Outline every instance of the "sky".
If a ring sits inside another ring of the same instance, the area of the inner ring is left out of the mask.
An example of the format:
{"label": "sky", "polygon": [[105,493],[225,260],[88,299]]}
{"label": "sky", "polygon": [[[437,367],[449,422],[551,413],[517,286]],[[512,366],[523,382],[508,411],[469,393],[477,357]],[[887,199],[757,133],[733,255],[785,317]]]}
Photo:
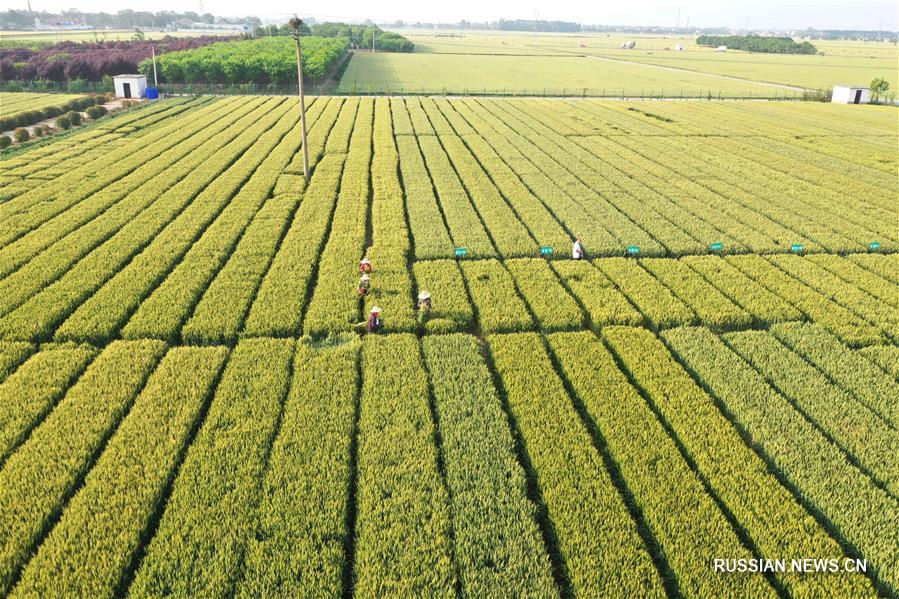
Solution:
{"label": "sky", "polygon": [[[463,19],[476,22],[510,19],[540,19],[574,21],[584,24],[686,26],[688,18],[690,26],[762,29],[799,29],[809,27],[821,29],[875,29],[898,30],[899,6],[895,0],[787,0],[779,2],[767,0],[632,0],[623,1],[555,0],[454,0],[448,3],[423,0],[336,0],[332,2],[301,3],[296,0],[256,0],[250,4],[243,0],[51,0],[31,0],[32,9],[54,11],[75,7],[81,10],[114,12],[123,8],[152,11],[168,10],[181,11],[190,10],[208,12],[221,16],[245,16],[251,11],[265,21],[298,11],[301,17],[314,17],[320,20],[338,20],[359,21],[367,18],[380,22],[403,20],[409,22],[457,22]],[[0,8],[26,8],[26,0],[0,0]],[[303,13],[302,6],[315,7],[311,12]]]}

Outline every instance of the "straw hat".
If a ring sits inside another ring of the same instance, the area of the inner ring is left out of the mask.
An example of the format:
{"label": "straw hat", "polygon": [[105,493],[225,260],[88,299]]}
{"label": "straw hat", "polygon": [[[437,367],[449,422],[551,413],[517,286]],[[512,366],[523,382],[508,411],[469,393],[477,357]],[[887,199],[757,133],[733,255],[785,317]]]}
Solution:
{"label": "straw hat", "polygon": [[418,299],[421,300],[425,300],[430,298],[430,294],[427,290],[422,290],[418,295]]}
{"label": "straw hat", "polygon": [[370,264],[370,263],[369,259],[365,258],[363,258],[360,262],[360,264]]}
{"label": "straw hat", "polygon": [[377,306],[373,306],[370,312],[373,314],[379,314],[382,312],[381,308]]}

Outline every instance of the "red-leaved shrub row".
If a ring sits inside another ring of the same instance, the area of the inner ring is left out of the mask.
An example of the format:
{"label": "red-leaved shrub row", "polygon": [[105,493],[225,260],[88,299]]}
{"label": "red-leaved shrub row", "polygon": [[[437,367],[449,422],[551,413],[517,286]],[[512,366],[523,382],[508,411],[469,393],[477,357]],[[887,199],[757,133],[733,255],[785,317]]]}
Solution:
{"label": "red-leaved shrub row", "polygon": [[219,36],[202,36],[190,38],[178,38],[166,37],[159,40],[84,42],[61,42],[39,50],[19,48],[0,48],[0,81],[21,80],[68,81],[78,79],[98,82],[103,76],[138,72],[139,62],[150,57],[154,46],[157,55],[167,52],[196,48],[231,38]]}

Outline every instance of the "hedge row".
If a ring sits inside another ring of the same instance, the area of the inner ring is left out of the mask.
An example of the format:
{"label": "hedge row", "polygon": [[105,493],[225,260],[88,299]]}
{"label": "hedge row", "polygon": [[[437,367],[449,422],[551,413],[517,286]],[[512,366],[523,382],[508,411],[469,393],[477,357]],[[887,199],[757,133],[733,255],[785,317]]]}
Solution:
{"label": "hedge row", "polygon": [[[263,83],[286,84],[297,82],[296,50],[292,37],[266,37],[248,40],[218,42],[192,49],[169,52],[156,57],[157,73],[161,82],[180,83]],[[303,52],[303,80],[314,81],[322,80],[347,53],[348,43],[344,38],[306,37],[302,38]],[[140,72],[149,75],[154,71],[151,59],[143,59],[138,66]]]}
{"label": "hedge row", "polygon": [[796,43],[791,37],[760,36],[756,35],[738,35],[722,36],[700,35],[695,42],[700,46],[719,46],[751,52],[788,54],[815,54],[818,50],[809,42]]}

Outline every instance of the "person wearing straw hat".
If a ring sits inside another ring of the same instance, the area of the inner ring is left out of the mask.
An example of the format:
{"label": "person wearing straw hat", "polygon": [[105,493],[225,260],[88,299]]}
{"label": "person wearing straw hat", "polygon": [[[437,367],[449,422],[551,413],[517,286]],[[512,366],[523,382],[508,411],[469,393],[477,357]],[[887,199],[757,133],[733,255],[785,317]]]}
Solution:
{"label": "person wearing straw hat", "polygon": [[372,306],[367,323],[367,332],[372,333],[377,333],[383,328],[383,320],[381,316],[381,308],[377,306]]}
{"label": "person wearing straw hat", "polygon": [[370,279],[367,274],[363,274],[360,279],[359,283],[356,290],[359,295],[365,295],[368,293],[370,286]]}
{"label": "person wearing straw hat", "polygon": [[360,262],[359,267],[359,271],[363,274],[367,274],[371,273],[372,269],[371,262],[367,258],[363,258]]}
{"label": "person wearing straw hat", "polygon": [[418,316],[417,318],[419,325],[424,325],[428,319],[431,307],[431,297],[429,292],[425,290],[421,290],[417,297]]}
{"label": "person wearing straw hat", "polygon": [[422,290],[418,295],[418,309],[424,313],[428,312],[431,307],[431,297],[430,293],[426,290]]}

